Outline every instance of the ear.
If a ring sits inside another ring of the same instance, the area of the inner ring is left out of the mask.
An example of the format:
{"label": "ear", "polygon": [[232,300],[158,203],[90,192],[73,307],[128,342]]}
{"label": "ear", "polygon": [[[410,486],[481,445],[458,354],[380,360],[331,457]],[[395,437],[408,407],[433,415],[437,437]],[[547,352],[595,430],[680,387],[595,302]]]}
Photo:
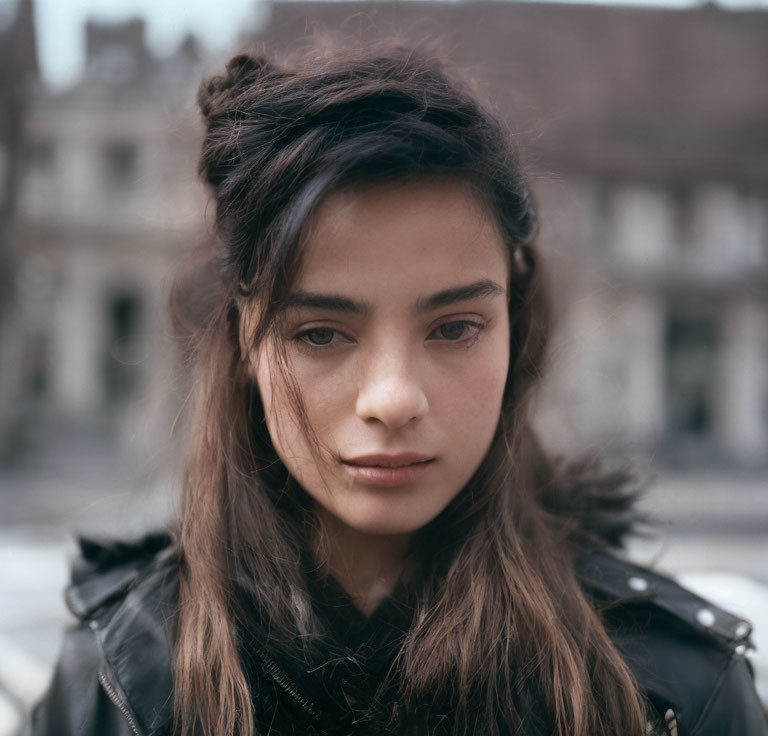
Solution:
{"label": "ear", "polygon": [[252,379],[256,381],[257,361],[257,348],[253,339],[258,323],[258,310],[253,301],[247,301],[243,299],[237,299],[234,307],[236,324],[235,324],[241,360],[245,365],[247,371]]}

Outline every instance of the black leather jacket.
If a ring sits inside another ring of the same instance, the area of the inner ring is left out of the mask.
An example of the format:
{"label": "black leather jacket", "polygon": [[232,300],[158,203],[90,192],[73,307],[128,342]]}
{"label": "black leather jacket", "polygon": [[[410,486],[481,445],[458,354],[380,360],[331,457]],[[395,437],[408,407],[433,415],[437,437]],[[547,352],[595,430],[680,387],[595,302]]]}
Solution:
{"label": "black leather jacket", "polygon": [[[78,622],[67,632],[49,692],[33,712],[29,732],[35,736],[145,736],[171,733],[172,717],[171,641],[178,580],[176,553],[167,536],[155,534],[134,545],[82,543],[83,553],[65,597]],[[596,549],[580,560],[578,571],[585,591],[603,607],[607,629],[632,669],[650,705],[649,711],[659,717],[651,732],[676,736],[767,736],[766,718],[755,692],[750,668],[743,655],[749,646],[750,624],[716,607],[664,577],[621,560],[606,551]],[[279,714],[276,723],[290,719],[292,727],[279,733],[342,734],[335,722],[322,719],[323,703],[313,702],[286,674],[282,663],[264,654],[257,657],[260,673],[251,680],[265,706]]]}

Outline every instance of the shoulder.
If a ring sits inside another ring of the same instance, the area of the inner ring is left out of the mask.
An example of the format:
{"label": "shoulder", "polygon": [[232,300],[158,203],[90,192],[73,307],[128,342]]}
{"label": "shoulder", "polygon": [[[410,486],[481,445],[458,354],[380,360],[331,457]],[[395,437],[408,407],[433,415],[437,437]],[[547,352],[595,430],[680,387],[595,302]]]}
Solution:
{"label": "shoulder", "polygon": [[173,586],[172,574],[176,551],[170,532],[162,531],[149,534],[134,540],[98,540],[82,537],[78,539],[80,553],[73,565],[71,580],[65,592],[66,602],[73,614],[79,619],[103,622],[119,609],[115,607],[134,591],[134,598],[149,587],[157,588],[156,593],[170,594]]}
{"label": "shoulder", "polygon": [[601,613],[608,632],[632,670],[641,688],[654,708],[661,714],[673,710],[677,724],[677,736],[765,736],[768,732],[765,717],[755,691],[750,666],[744,656],[751,647],[749,622],[724,610],[684,588],[670,578],[622,559],[603,549],[595,549],[581,555],[577,562],[577,572],[583,587]]}
{"label": "shoulder", "polygon": [[160,733],[172,716],[172,685],[171,670],[173,626],[178,590],[178,567],[176,550],[168,533],[158,533],[130,542],[80,540],[80,555],[73,567],[72,580],[65,593],[65,601],[77,620],[67,632],[49,690],[33,713],[32,734]]}

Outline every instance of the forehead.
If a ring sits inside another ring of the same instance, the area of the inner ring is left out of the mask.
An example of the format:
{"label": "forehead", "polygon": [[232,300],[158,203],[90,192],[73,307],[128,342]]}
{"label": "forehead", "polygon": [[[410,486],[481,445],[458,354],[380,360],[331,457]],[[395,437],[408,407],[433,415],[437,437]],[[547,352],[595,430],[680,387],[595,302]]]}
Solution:
{"label": "forehead", "polygon": [[455,179],[434,177],[411,181],[390,181],[351,185],[326,197],[314,214],[304,237],[304,252],[296,288],[315,291],[331,290],[357,294],[369,299],[395,288],[422,292],[486,278],[493,279],[506,286],[508,278],[508,253],[495,217],[469,184]]}

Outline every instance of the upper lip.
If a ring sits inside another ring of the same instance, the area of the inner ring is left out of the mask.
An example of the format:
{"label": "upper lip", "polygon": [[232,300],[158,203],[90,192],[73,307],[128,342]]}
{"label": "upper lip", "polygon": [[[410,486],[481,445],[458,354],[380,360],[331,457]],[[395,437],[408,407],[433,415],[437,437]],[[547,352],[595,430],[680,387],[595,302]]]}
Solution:
{"label": "upper lip", "polygon": [[434,459],[433,456],[426,455],[419,453],[408,452],[391,455],[387,454],[378,454],[364,455],[351,458],[342,458],[342,462],[355,465],[364,466],[370,466],[394,468],[401,467],[417,463],[426,462]]}

